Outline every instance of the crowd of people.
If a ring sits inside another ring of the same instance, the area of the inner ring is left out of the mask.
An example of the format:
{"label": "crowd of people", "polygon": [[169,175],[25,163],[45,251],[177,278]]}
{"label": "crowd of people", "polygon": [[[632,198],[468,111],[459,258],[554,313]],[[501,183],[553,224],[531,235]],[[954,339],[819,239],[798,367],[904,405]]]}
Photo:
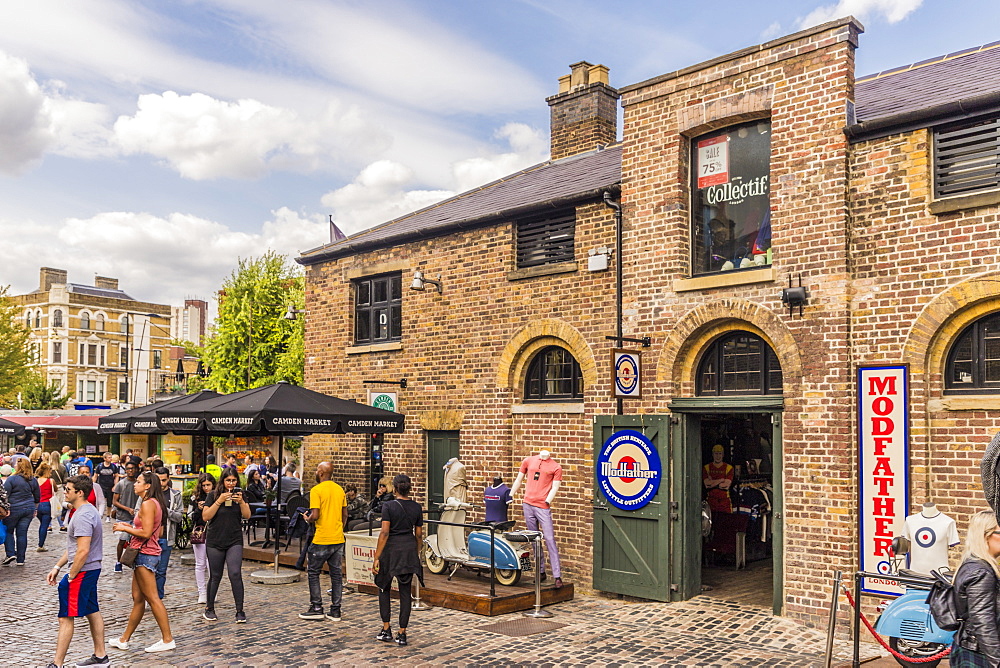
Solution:
{"label": "crowd of people", "polygon": [[[87,619],[94,644],[94,654],[77,666],[110,666],[106,645],[125,652],[148,607],[159,629],[161,639],[144,649],[152,654],[177,648],[164,602],[167,569],[177,529],[185,514],[182,493],[172,488],[168,469],[155,456],[145,460],[130,451],[120,456],[106,452],[96,464],[84,454],[69,450],[45,453],[33,443],[0,456],[0,512],[5,552],[1,565],[25,565],[31,522],[38,519],[36,552],[45,552],[49,532],[66,533],[66,548],[46,578],[58,590],[60,624],[55,658],[48,666],[62,667],[78,616]],[[309,528],[303,559],[308,557],[309,609],[298,617],[310,620],[341,620],[346,530],[368,527],[379,532],[373,569],[383,626],[376,639],[406,646],[412,576],[422,577],[419,556],[422,539],[423,515],[420,506],[409,498],[413,483],[404,475],[381,479],[377,494],[369,503],[353,483],[342,486],[332,481],[333,467],[325,461],[319,465],[300,518]],[[280,483],[279,503],[302,491],[302,482],[293,462],[280,469],[272,456],[258,463],[248,455],[241,476],[234,456],[219,467],[210,455],[191,495],[187,511],[193,526],[190,540],[195,558],[195,581],[205,621],[218,622],[215,604],[222,577],[228,574],[236,610],[234,622],[246,623],[242,569],[244,523],[254,512],[250,506],[273,498]],[[98,606],[97,589],[103,558],[104,523],[110,523],[117,542],[114,574],[130,569],[132,606],[125,629],[105,642],[104,623]],[[390,596],[393,577],[400,583],[400,601],[397,634],[391,632]],[[329,570],[331,605],[324,610],[321,577],[324,566]],[[68,564],[69,573],[59,577]]]}

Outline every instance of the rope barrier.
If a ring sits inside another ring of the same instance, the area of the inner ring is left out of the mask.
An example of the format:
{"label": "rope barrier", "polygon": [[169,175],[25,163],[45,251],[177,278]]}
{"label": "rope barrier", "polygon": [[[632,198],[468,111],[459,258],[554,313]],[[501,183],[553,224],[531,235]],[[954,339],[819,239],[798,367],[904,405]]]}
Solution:
{"label": "rope barrier", "polygon": [[951,653],[951,646],[947,647],[941,652],[932,656],[924,658],[915,658],[908,656],[902,654],[890,647],[876,631],[873,626],[857,606],[850,591],[846,586],[842,585],[843,590],[847,597],[849,603],[857,612],[862,621],[881,646],[890,652],[893,656],[911,663],[928,663],[933,661],[937,661],[947,656]]}

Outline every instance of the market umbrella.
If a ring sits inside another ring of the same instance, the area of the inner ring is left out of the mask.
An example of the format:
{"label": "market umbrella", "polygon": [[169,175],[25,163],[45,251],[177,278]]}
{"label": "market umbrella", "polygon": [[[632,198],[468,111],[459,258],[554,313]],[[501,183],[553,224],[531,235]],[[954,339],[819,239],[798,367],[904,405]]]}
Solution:
{"label": "market umbrella", "polygon": [[0,418],[0,434],[9,435],[20,435],[24,433],[26,429],[24,426],[6,419]]}
{"label": "market umbrella", "polygon": [[149,434],[162,434],[171,431],[162,429],[158,426],[156,411],[164,406],[182,406],[218,397],[220,394],[211,390],[203,390],[196,393],[186,395],[162,402],[147,405],[101,417],[98,422],[98,433],[105,434],[140,433]]}
{"label": "market umbrella", "polygon": [[[283,463],[283,436],[316,433],[401,433],[404,429],[404,415],[327,395],[282,381],[271,385],[242,391],[187,405],[162,405],[155,411],[160,428],[168,430],[179,429],[204,433],[243,433],[277,435],[279,442],[279,463]],[[280,536],[280,523],[278,521],[274,568],[277,573]],[[281,474],[280,468],[276,492],[280,504]]]}

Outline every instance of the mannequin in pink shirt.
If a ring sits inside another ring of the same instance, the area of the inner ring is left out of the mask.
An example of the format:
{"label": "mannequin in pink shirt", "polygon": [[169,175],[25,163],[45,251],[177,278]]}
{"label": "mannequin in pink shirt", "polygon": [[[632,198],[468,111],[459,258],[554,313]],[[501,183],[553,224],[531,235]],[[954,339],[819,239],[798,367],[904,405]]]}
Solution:
{"label": "mannequin in pink shirt", "polygon": [[[561,577],[561,567],[555,539],[551,515],[551,504],[559,490],[562,478],[562,470],[560,465],[552,459],[549,451],[543,450],[537,455],[529,456],[522,461],[519,471],[511,487],[511,497],[515,495],[523,481],[526,481],[522,506],[526,525],[529,530],[540,530],[543,535],[549,560],[557,589],[563,585]],[[539,576],[543,582],[546,578],[544,556],[539,566]]]}

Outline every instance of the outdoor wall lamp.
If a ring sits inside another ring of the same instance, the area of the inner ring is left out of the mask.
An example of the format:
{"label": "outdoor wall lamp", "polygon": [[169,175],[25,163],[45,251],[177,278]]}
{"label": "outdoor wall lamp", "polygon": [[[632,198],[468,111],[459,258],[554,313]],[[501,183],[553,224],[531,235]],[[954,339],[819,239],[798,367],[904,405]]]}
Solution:
{"label": "outdoor wall lamp", "polygon": [[297,315],[301,313],[305,313],[307,311],[304,309],[297,309],[290,305],[289,304],[283,318],[287,320],[297,320]]}
{"label": "outdoor wall lamp", "polygon": [[419,291],[423,291],[427,288],[425,284],[430,284],[436,286],[438,292],[442,294],[443,290],[441,280],[441,276],[439,273],[439,280],[426,279],[420,271],[415,271],[413,281],[410,287],[412,290]]}
{"label": "outdoor wall lamp", "polygon": [[798,286],[793,287],[791,278],[789,275],[789,286],[782,289],[781,298],[782,303],[788,308],[790,315],[797,306],[801,318],[803,307],[807,302],[808,298],[808,292],[806,287],[802,286],[801,275],[798,275]]}

